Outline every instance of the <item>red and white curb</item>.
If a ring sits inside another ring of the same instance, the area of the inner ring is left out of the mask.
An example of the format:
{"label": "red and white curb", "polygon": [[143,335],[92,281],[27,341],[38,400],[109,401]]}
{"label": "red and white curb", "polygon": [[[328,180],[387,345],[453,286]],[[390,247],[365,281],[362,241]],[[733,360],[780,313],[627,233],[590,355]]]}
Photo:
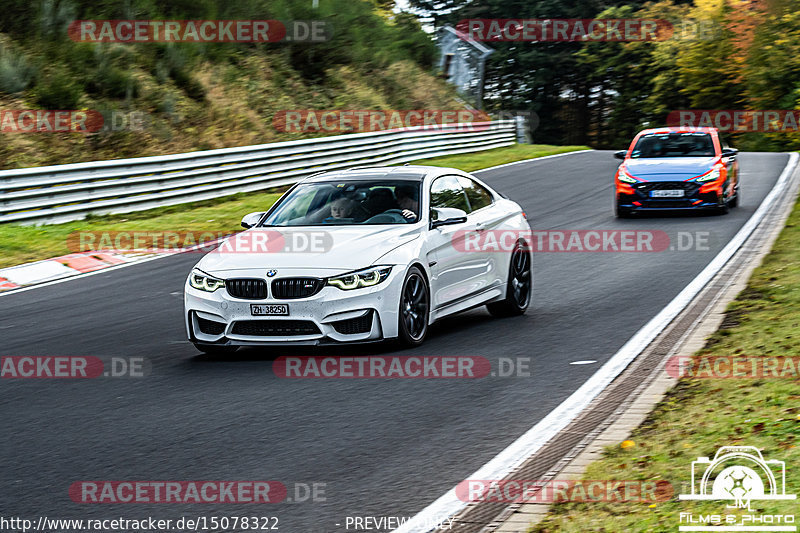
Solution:
{"label": "red and white curb", "polygon": [[0,270],[0,292],[10,291],[15,289],[70,277],[100,270],[123,264],[141,261],[159,255],[154,253],[135,253],[84,252],[74,253],[49,259],[6,268]]}

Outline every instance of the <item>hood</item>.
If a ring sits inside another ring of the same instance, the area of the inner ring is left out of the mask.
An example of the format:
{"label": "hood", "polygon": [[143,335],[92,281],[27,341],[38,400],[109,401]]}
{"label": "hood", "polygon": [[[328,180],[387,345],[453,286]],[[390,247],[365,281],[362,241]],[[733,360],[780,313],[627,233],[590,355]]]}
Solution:
{"label": "hood", "polygon": [[714,157],[667,157],[665,158],[653,158],[627,159],[624,163],[627,172],[634,177],[649,181],[684,181],[708,172],[720,158]]}
{"label": "hood", "polygon": [[209,274],[235,270],[275,268],[329,269],[339,271],[350,271],[370,266],[383,255],[396,248],[419,237],[422,228],[418,225],[382,225],[378,226],[343,226],[337,227],[323,226],[298,228],[274,227],[253,228],[239,233],[226,239],[218,248],[207,254],[196,266]]}

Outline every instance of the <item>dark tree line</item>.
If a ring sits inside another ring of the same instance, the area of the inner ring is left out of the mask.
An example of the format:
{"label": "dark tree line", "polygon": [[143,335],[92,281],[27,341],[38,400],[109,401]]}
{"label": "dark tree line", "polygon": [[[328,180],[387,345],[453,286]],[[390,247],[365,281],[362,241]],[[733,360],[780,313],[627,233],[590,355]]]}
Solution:
{"label": "dark tree line", "polygon": [[[560,144],[587,144],[598,147],[623,147],[637,130],[650,126],[664,125],[669,111],[688,109],[796,109],[800,98],[800,0],[696,0],[692,3],[673,0],[620,2],[596,0],[410,0],[416,12],[432,16],[437,25],[458,23],[462,19],[625,18],[665,19],[671,22],[675,31],[670,39],[647,42],[488,42],[495,51],[487,61],[484,105],[487,110],[525,109],[538,113],[540,123],[533,133],[533,141]],[[800,145],[800,134],[785,133],[739,133],[729,135],[731,142],[748,149],[788,149]]]}

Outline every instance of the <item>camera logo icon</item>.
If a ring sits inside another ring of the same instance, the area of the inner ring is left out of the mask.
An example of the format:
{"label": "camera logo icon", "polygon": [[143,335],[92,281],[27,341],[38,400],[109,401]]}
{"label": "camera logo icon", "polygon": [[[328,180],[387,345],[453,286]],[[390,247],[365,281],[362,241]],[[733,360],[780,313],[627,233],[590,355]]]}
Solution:
{"label": "camera logo icon", "polygon": [[733,504],[727,507],[750,509],[750,500],[796,500],[796,494],[785,494],[785,462],[777,460],[765,460],[758,448],[751,446],[724,446],[719,448],[713,459],[701,457],[692,462],[691,494],[679,494],[679,500],[732,500]]}

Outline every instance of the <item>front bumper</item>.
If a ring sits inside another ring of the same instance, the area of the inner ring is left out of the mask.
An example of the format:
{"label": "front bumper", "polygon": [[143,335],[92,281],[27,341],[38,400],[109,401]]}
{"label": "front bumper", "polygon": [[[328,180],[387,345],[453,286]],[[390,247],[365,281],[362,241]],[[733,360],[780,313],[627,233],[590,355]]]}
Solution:
{"label": "front bumper", "polygon": [[[664,182],[650,181],[617,188],[617,202],[619,206],[633,211],[642,210],[689,210],[717,208],[722,204],[722,186],[708,190],[703,190],[702,184],[689,181],[668,181]],[[674,198],[670,197],[654,197],[652,192],[665,190],[683,190],[683,196]]]}
{"label": "front bumper", "polygon": [[[396,337],[397,333],[400,294],[404,275],[403,268],[394,267],[386,280],[375,286],[346,291],[328,285],[312,297],[293,299],[277,299],[270,293],[267,299],[246,299],[232,297],[225,288],[210,292],[198,290],[186,283],[184,295],[186,332],[190,341],[197,344],[240,346],[279,345],[306,345],[367,342]],[[289,316],[254,316],[251,312],[251,304],[288,304]],[[233,277],[246,277],[268,281],[273,280],[253,275],[246,276],[238,275]],[[293,277],[290,272],[285,277]]]}

